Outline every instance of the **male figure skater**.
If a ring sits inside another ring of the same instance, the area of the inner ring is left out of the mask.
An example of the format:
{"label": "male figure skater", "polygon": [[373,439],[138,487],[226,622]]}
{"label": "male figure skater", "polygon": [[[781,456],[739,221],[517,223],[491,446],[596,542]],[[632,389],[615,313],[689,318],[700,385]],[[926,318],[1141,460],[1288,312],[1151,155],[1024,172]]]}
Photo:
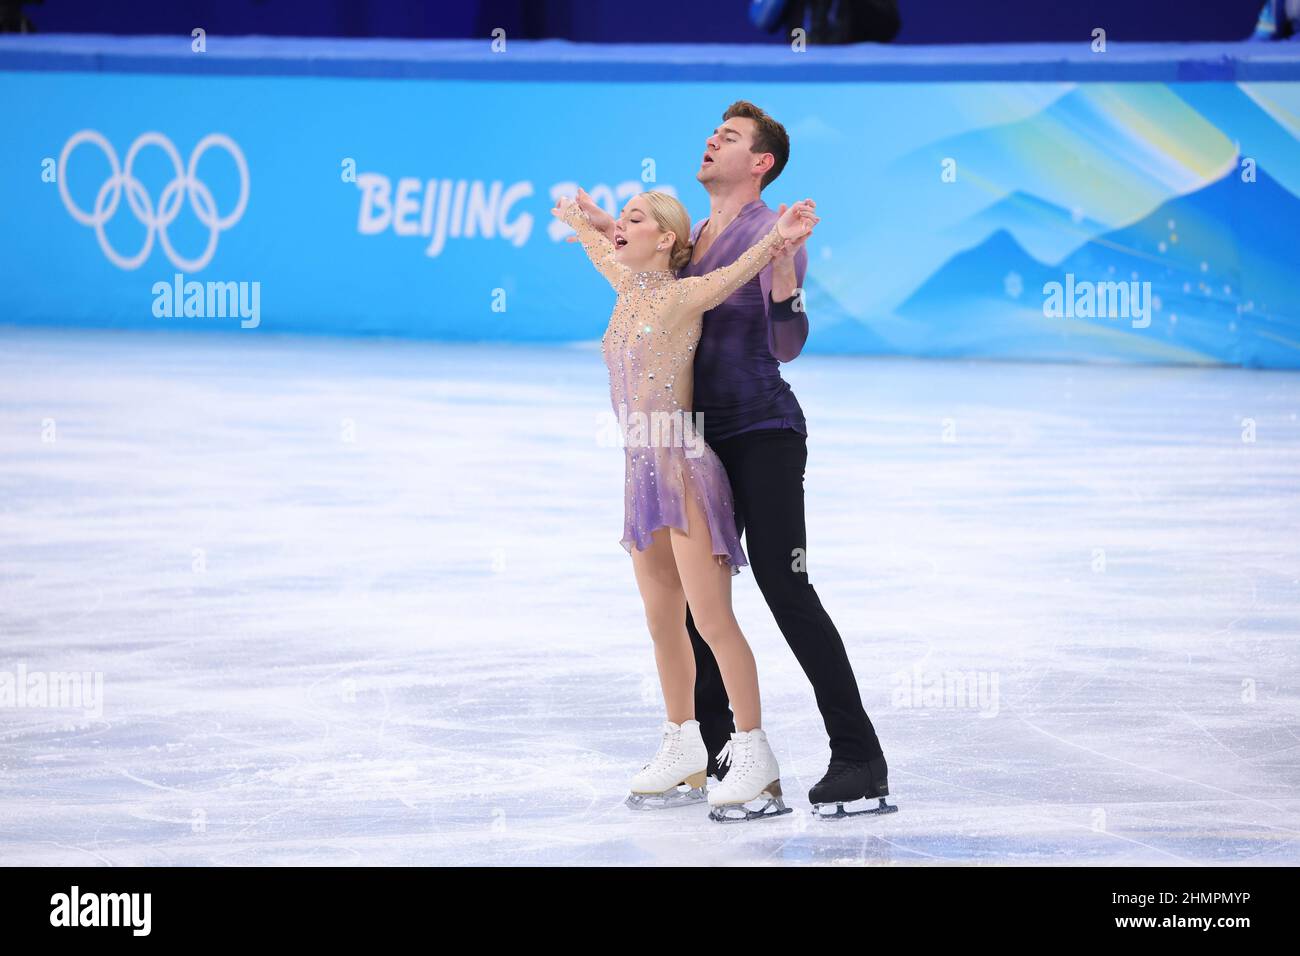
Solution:
{"label": "male figure skater", "polygon": [[[801,352],[810,328],[798,291],[807,270],[807,252],[801,239],[719,306],[705,314],[694,367],[694,412],[702,414],[702,435],[722,461],[731,484],[738,531],[743,532],[753,575],[782,633],[812,685],[829,738],[831,757],[827,772],[808,794],[815,811],[832,804],[835,816],[892,811],[883,798],[888,794],[887,763],[866,712],[841,638],[813,588],[807,575],[803,477],[807,461],[806,425],[800,405],[779,372],[779,362],[790,362]],[[692,229],[693,257],[678,276],[699,276],[732,262],[770,229],[782,210],[769,209],[759,194],[780,175],[789,157],[789,138],[783,126],[751,102],[737,101],[724,112],[722,124],[709,135],[697,177],[710,196],[710,216]],[[696,659],[695,713],[710,754],[708,772],[721,781],[726,771],[714,759],[736,729],[716,660],[696,628],[688,606],[686,623]],[[582,191],[578,196],[594,225],[612,234],[615,221]],[[844,803],[880,798],[875,808],[844,811]]]}

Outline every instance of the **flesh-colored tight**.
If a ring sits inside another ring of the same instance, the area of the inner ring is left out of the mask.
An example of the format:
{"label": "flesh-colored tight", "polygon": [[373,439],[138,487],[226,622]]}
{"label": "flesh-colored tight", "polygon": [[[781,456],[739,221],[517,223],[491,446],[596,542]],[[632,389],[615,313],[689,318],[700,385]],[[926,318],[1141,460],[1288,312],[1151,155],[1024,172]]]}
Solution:
{"label": "flesh-colored tight", "polygon": [[760,698],[755,659],[733,613],[731,595],[731,569],[721,556],[715,556],[702,507],[692,494],[687,494],[688,533],[675,528],[659,528],[652,534],[652,542],[645,550],[631,549],[635,577],[644,603],[647,624],[652,638],[668,719],[678,724],[694,718],[695,659],[684,619],[688,601],[696,628],[714,654],[734,713],[737,732],[746,732],[761,726]]}

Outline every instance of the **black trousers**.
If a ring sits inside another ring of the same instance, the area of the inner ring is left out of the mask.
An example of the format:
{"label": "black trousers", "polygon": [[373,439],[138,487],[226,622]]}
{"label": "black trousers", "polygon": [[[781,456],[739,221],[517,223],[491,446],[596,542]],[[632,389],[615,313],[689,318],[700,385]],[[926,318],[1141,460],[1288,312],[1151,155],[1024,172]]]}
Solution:
{"label": "black trousers", "polygon": [[[811,684],[829,737],[831,756],[863,761],[881,756],[882,749],[861,701],[859,690],[841,638],[814,589],[806,571],[806,539],[803,484],[807,458],[806,437],[791,428],[773,428],[747,432],[709,444],[722,461],[730,480],[738,530],[744,533],[746,551],[754,578],[782,633]],[[708,773],[717,774],[716,756],[736,728],[717,662],[695,626],[688,606],[686,622],[694,650],[697,672],[695,691],[696,718],[709,753]]]}

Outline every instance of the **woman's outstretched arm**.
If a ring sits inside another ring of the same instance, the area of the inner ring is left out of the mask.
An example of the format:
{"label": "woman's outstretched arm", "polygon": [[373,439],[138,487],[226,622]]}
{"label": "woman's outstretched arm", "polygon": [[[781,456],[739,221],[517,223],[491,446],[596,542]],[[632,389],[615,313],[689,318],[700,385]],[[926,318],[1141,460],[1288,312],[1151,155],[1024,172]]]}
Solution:
{"label": "woman's outstretched arm", "polygon": [[701,276],[680,280],[678,286],[682,293],[684,302],[694,310],[707,311],[717,306],[762,270],[769,262],[774,251],[786,241],[793,241],[808,235],[818,220],[809,201],[805,200],[791,206],[774,224],[769,232],[745,251],[732,263]]}
{"label": "woman's outstretched arm", "polygon": [[630,270],[614,258],[614,245],[607,236],[592,225],[586,214],[578,204],[568,197],[560,197],[551,212],[576,230],[578,238],[593,264],[617,292],[621,290],[623,282]]}
{"label": "woman's outstretched arm", "polygon": [[683,301],[692,311],[705,312],[720,304],[756,275],[770,262],[772,252],[784,242],[775,223],[773,228],[761,239],[746,250],[732,263],[714,270],[702,276],[690,277],[680,280],[678,285]]}

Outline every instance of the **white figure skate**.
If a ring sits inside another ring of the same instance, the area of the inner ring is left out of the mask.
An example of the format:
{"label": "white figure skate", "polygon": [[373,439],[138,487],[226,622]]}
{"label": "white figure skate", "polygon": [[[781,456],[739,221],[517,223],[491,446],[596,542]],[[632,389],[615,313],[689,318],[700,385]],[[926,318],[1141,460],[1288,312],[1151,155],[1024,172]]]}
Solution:
{"label": "white figure skate", "polygon": [[759,727],[749,732],[735,732],[718,756],[718,764],[730,763],[730,768],[717,786],[709,790],[707,795],[711,808],[709,819],[722,823],[737,822],[783,815],[793,811],[783,803],[777,762],[764,733]]}
{"label": "white figure skate", "polygon": [[688,720],[679,725],[670,721],[664,721],[662,742],[653,760],[633,777],[630,795],[624,803],[633,810],[663,809],[701,803],[706,799],[706,774],[708,762],[708,752],[702,738],[698,721]]}

